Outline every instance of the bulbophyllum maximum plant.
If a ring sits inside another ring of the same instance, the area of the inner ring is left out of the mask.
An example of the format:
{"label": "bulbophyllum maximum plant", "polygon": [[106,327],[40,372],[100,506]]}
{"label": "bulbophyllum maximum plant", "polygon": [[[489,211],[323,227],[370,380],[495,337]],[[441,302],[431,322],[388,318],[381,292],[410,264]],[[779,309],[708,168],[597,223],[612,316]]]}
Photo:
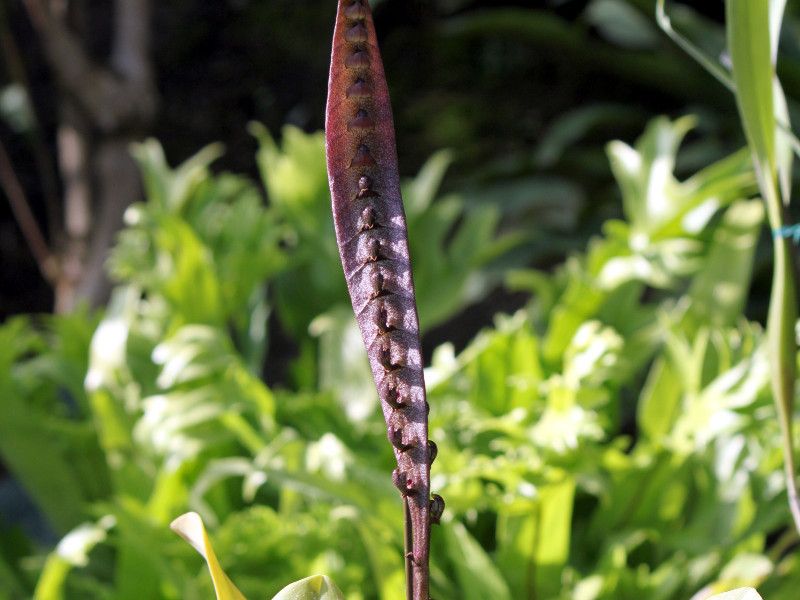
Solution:
{"label": "bulbophyllum maximum plant", "polygon": [[439,521],[444,507],[443,498],[430,492],[430,466],[436,455],[436,445],[428,439],[428,415],[419,329],[404,210],[401,196],[392,113],[385,77],[368,0],[339,0],[332,49],[326,116],[326,157],[337,242],[352,304],[370,362],[388,432],[398,465],[391,477],[404,499],[404,516],[406,527],[406,587],[408,600],[429,600],[430,525]]}

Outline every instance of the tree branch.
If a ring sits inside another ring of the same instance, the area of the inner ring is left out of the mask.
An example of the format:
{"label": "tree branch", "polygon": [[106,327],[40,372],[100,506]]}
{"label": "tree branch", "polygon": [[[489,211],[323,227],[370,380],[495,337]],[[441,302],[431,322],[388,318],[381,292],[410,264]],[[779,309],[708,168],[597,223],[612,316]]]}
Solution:
{"label": "tree branch", "polygon": [[131,125],[149,121],[154,116],[157,102],[147,59],[149,15],[149,0],[117,0],[115,7],[116,37],[112,54],[112,70],[99,66],[86,54],[78,37],[39,0],[24,0],[31,22],[40,34],[46,55],[64,91],[76,100],[97,128],[106,133],[111,133]]}
{"label": "tree branch", "polygon": [[0,141],[0,184],[7,197],[13,213],[23,235],[38,265],[41,272],[47,281],[52,283],[57,274],[57,263],[49,248],[41,231],[31,211],[23,189],[14,171],[8,155],[4,147]]}
{"label": "tree branch", "polygon": [[61,229],[61,210],[56,172],[53,159],[44,140],[40,119],[33,101],[32,89],[21,53],[15,41],[8,23],[8,17],[0,3],[0,45],[7,69],[12,80],[21,86],[25,91],[27,103],[32,117],[31,138],[33,154],[37,165],[37,172],[46,203],[46,212],[51,238]]}
{"label": "tree branch", "polygon": [[115,0],[114,20],[115,34],[110,59],[110,63],[114,71],[126,80],[139,85],[149,85],[152,77],[148,55],[150,39],[150,0]]}

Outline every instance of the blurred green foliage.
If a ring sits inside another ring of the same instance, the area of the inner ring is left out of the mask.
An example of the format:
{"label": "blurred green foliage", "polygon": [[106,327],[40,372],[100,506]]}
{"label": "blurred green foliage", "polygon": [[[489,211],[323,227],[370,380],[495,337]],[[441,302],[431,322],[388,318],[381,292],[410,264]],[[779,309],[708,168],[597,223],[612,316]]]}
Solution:
{"label": "blurred green foliage", "polygon": [[[422,331],[447,322],[500,282],[530,298],[523,309],[500,315],[458,352],[449,342],[438,346],[426,374],[431,405],[431,436],[440,448],[431,483],[448,503],[444,521],[433,535],[432,594],[439,598],[568,600],[699,599],[730,588],[757,585],[768,600],[794,600],[800,573],[785,497],[780,429],[771,393],[767,341],[760,324],[746,318],[765,215],[748,153],[725,153],[709,131],[720,126],[713,116],[651,119],[635,143],[591,144],[603,128],[638,124],[647,112],[599,100],[555,119],[537,148],[458,158],[478,165],[461,190],[438,196],[452,153],[435,153],[404,188]],[[278,143],[263,126],[252,125],[263,189],[241,176],[211,172],[221,148],[212,145],[173,169],[156,141],[136,147],[148,201],[131,208],[108,268],[119,284],[104,314],[17,318],[0,327],[0,453],[62,540],[55,549],[16,531],[0,535],[0,599],[127,598],[212,598],[211,584],[190,549],[167,530],[169,521],[189,509],[203,515],[224,569],[249,599],[270,598],[288,583],[321,571],[333,577],[348,599],[403,599],[401,502],[388,474],[394,466],[363,347],[348,300],[332,228],[321,135],[286,126]],[[488,120],[461,127],[470,107],[451,95],[445,104],[400,103],[432,124],[425,135],[454,144],[491,129],[490,149],[520,121],[505,118],[511,99],[496,92],[517,76],[514,46],[501,38],[507,33],[628,80],[693,101],[719,94],[679,57],[655,52],[664,41],[642,15],[652,1],[595,0],[582,9],[575,29],[559,18],[527,9],[490,10],[449,17],[443,38],[482,40],[479,70],[495,84],[481,87],[496,101]],[[672,21],[713,55],[721,49],[720,28],[691,12],[675,10]],[[622,198],[621,209],[607,210],[608,189],[592,185],[610,173]],[[276,385],[263,383],[271,361],[290,365]],[[436,77],[458,77],[436,66],[443,56],[432,55]],[[580,211],[598,224],[590,228],[574,215]],[[272,339],[278,328],[293,346]],[[556,263],[552,269],[518,267]]]}
{"label": "blurred green foliage", "polygon": [[[102,319],[86,314],[10,321],[1,328],[0,451],[63,540],[50,554],[33,541],[3,543],[0,570],[4,598],[208,598],[212,591],[196,560],[166,526],[189,508],[204,516],[222,565],[248,599],[269,598],[289,582],[320,571],[329,574],[349,598],[403,598],[401,501],[389,478],[393,464],[368,367],[342,279],[325,186],[322,137],[288,128],[279,146],[263,128],[254,126],[269,204],[263,207],[256,186],[242,177],[208,170],[220,150],[212,145],[173,170],[153,140],[136,148],[149,199],[132,207],[108,267],[119,283]],[[788,524],[779,471],[781,449],[761,327],[742,318],[764,213],[746,154],[733,154],[680,182],[673,174],[679,146],[695,120],[656,118],[633,146],[612,141],[606,148],[623,197],[623,214],[553,272],[510,270],[503,275],[509,288],[531,292],[529,304],[513,315],[501,315],[458,354],[449,343],[437,348],[428,371],[432,437],[440,447],[432,485],[448,502],[444,523],[434,531],[432,586],[437,597],[477,598],[686,599],[706,585],[714,592],[757,583],[770,599],[793,598],[800,567],[788,548],[793,534],[767,539]],[[497,208],[475,209],[460,195],[435,196],[450,157],[440,153],[404,186],[418,287],[433,290],[420,295],[419,314],[428,327],[460,312],[498,271],[487,266],[513,249],[520,238],[497,235]],[[266,386],[259,375],[270,341],[266,321],[272,313],[302,350],[284,388]]]}
{"label": "blurred green foliage", "polygon": [[[250,597],[264,597],[313,570],[330,572],[353,597],[391,597],[401,588],[400,531],[394,522],[400,502],[390,480],[392,456],[383,439],[369,369],[352,316],[333,234],[322,137],[286,127],[279,147],[262,126],[252,126],[260,144],[258,156],[270,205],[264,208],[259,190],[245,178],[225,173],[213,176],[208,165],[221,154],[218,146],[209,146],[174,170],[167,165],[160,145],[152,140],[136,147],[148,200],[127,210],[127,225],[109,259],[109,270],[118,283],[102,319],[84,313],[40,320],[19,318],[4,325],[2,453],[5,459],[59,534],[69,534],[44,565],[20,558],[32,551],[27,545],[10,545],[0,571],[16,597],[57,598],[82,593],[97,597],[192,597],[193,589],[184,554],[164,535],[163,526],[191,505],[214,525],[222,556],[236,563],[237,580]],[[419,302],[430,323],[442,322],[475,298],[481,267],[511,242],[494,240],[496,221],[484,210],[467,214],[459,196],[432,202],[448,161],[440,155],[408,186],[409,217],[428,227],[415,241],[426,235],[437,252],[420,253],[421,281],[446,278],[454,291],[445,303],[432,296]],[[301,349],[286,390],[270,390],[259,377],[269,344],[268,317],[272,312]],[[342,360],[353,364],[342,372]]]}

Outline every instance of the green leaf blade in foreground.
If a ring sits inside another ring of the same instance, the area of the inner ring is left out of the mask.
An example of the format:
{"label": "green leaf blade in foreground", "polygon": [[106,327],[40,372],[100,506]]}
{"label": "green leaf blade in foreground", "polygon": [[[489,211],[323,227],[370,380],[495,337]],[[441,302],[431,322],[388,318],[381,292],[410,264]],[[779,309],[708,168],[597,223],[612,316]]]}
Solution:
{"label": "green leaf blade in foreground", "polygon": [[733,76],[736,87],[736,97],[745,131],[754,153],[758,167],[764,171],[759,175],[773,181],[775,158],[775,123],[772,79],[774,72],[770,57],[769,20],[768,0],[727,0],[728,46],[733,64]]}
{"label": "green leaf blade in foreground", "polygon": [[170,528],[190,544],[206,561],[209,568],[218,600],[247,600],[224,572],[214,552],[200,516],[196,513],[191,512],[180,516],[171,523]]}

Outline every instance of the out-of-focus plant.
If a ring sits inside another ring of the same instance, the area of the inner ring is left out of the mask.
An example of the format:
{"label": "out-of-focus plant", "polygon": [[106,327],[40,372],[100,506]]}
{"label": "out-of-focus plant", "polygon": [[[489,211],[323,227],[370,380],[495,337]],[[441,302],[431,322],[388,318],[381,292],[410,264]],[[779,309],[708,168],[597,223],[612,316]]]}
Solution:
{"label": "out-of-focus plant", "polygon": [[[658,119],[633,147],[614,142],[607,148],[624,197],[624,220],[606,223],[604,233],[552,274],[522,270],[507,275],[510,286],[535,292],[529,306],[482,333],[457,357],[447,344],[437,350],[429,373],[433,436],[440,448],[433,484],[450,498],[442,535],[433,540],[439,560],[432,574],[433,594],[441,597],[686,598],[706,584],[717,590],[761,582],[774,598],[789,598],[795,564],[778,553],[765,553],[765,535],[786,522],[774,470],[779,453],[767,390],[766,352],[760,328],[740,320],[763,209],[751,196],[755,180],[744,155],[733,155],[680,182],[671,173],[679,143],[693,121]],[[40,491],[46,513],[72,511],[58,531],[72,531],[41,567],[7,558],[2,573],[20,598],[69,596],[194,598],[210,591],[185,551],[165,534],[165,524],[189,506],[211,524],[220,562],[247,598],[276,593],[289,581],[326,571],[349,597],[395,599],[404,573],[398,568],[403,536],[394,519],[399,500],[387,476],[393,463],[374,404],[370,373],[347,349],[360,342],[346,311],[331,307],[305,325],[318,343],[312,357],[320,388],[274,391],[263,384],[254,370],[269,338],[262,334],[270,294],[294,268],[293,221],[272,206],[262,207],[249,183],[230,175],[210,175],[211,149],[173,170],[167,167],[156,144],[138,149],[151,200],[134,208],[110,264],[121,284],[99,325],[85,316],[59,317],[46,331],[22,320],[5,325],[7,388],[21,397],[40,389],[43,405],[3,402],[32,423],[52,421],[58,390],[75,405],[70,418],[90,432],[90,452],[77,453],[58,427],[47,434],[71,457],[49,478],[30,466],[46,438],[33,424],[22,430],[27,446],[4,435],[2,448],[36,498],[37,482],[82,481],[74,469],[106,474],[95,489],[66,496],[48,508],[48,487]],[[411,187],[410,224],[436,218],[437,203],[427,200],[447,161],[438,156]],[[491,256],[503,242],[491,241],[468,256]],[[476,276],[475,270],[458,265],[459,282]],[[433,258],[422,271],[443,273]],[[619,434],[636,424],[638,439]],[[270,256],[248,261],[255,251]]]}
{"label": "out-of-focus plant", "polygon": [[[328,192],[317,198],[313,182],[325,180],[322,138],[287,127],[281,147],[255,125],[262,147],[259,154],[269,203],[265,207],[258,189],[244,178],[228,174],[213,175],[208,165],[221,153],[218,146],[208,147],[175,169],[168,167],[160,146],[152,140],[136,147],[148,201],[132,207],[108,266],[118,285],[101,321],[84,313],[35,321],[19,318],[0,329],[3,340],[2,450],[5,458],[63,540],[41,565],[23,558],[34,549],[20,542],[3,554],[0,579],[17,597],[56,598],[79,594],[95,597],[195,597],[208,586],[196,578],[185,552],[164,536],[163,526],[189,506],[210,522],[241,589],[252,598],[316,571],[330,573],[350,597],[392,597],[403,575],[396,557],[402,547],[402,532],[390,524],[400,502],[388,476],[392,458],[369,410],[343,410],[352,399],[340,378],[324,376],[343,358],[342,349],[331,346],[331,332],[344,330],[335,308],[347,302],[338,260],[325,264],[325,240],[332,240]],[[310,378],[296,382],[303,392],[270,390],[259,378],[270,341],[266,321],[272,308],[305,353],[298,362],[308,361]],[[475,297],[475,286],[463,285],[494,254],[491,224],[471,251],[482,256],[463,267],[452,250],[444,267],[439,256],[426,258],[434,277],[451,265],[450,281],[461,290],[436,314],[441,321]],[[416,212],[457,231],[464,205],[452,197],[444,216],[436,216],[432,197],[446,163],[438,158],[410,185],[428,195]],[[443,252],[460,238],[437,240]]]}
{"label": "out-of-focus plant", "polygon": [[[571,257],[553,276],[535,272],[512,272],[509,283],[536,293],[529,307],[482,334],[457,358],[444,346],[436,352],[429,379],[431,402],[438,407],[431,426],[442,460],[436,484],[448,496],[451,514],[494,551],[501,597],[686,598],[718,572],[717,592],[739,583],[756,583],[776,571],[763,555],[751,559],[761,567],[742,582],[730,580],[723,567],[745,548],[763,553],[767,531],[784,521],[773,477],[777,430],[770,418],[766,353],[760,328],[740,321],[763,212],[759,202],[747,199],[756,185],[745,154],[736,154],[679,183],[672,174],[677,147],[692,121],[655,120],[633,148],[617,142],[607,147],[623,195],[626,220],[605,223],[605,236],[590,241],[587,255]],[[455,572],[463,589],[477,587],[476,569]],[[635,418],[639,426],[637,441],[617,433]],[[635,406],[620,400],[638,393]],[[649,370],[644,387],[640,377]]]}
{"label": "out-of-focus plant", "polygon": [[[320,137],[286,129],[281,147],[256,126],[268,204],[245,178],[211,172],[209,165],[220,150],[212,146],[173,170],[154,141],[137,147],[149,201],[133,207],[109,265],[119,284],[102,319],[82,313],[54,318],[13,320],[0,328],[0,452],[63,539],[51,553],[0,535],[0,587],[12,598],[209,598],[211,583],[188,548],[167,531],[167,523],[188,509],[203,515],[223,569],[247,598],[273,597],[290,581],[325,572],[350,599],[400,600],[402,533],[395,517],[400,501],[387,475],[393,466],[369,371],[351,318],[329,220]],[[432,485],[449,499],[430,580],[434,597],[611,600],[704,598],[734,587],[757,585],[769,600],[794,600],[800,571],[782,495],[780,430],[770,395],[769,347],[761,328],[743,317],[764,210],[748,154],[735,153],[680,181],[674,174],[680,144],[696,120],[658,118],[633,145],[612,141],[606,151],[623,197],[622,218],[606,221],[600,234],[550,273],[525,269],[505,273],[508,286],[532,293],[529,304],[513,315],[501,315],[458,354],[449,343],[438,347],[426,375],[431,398],[431,433],[439,448]],[[435,155],[406,189],[411,245],[419,245],[420,316],[429,327],[450,317],[485,291],[485,266],[519,239],[493,237],[498,208],[462,213],[477,200],[458,194],[434,200],[449,157]],[[268,344],[267,317],[272,309],[302,350],[296,380],[271,389],[259,377]],[[440,301],[437,281],[444,281],[453,295]],[[313,275],[322,264],[339,275]],[[318,239],[315,256],[304,245]]]}

